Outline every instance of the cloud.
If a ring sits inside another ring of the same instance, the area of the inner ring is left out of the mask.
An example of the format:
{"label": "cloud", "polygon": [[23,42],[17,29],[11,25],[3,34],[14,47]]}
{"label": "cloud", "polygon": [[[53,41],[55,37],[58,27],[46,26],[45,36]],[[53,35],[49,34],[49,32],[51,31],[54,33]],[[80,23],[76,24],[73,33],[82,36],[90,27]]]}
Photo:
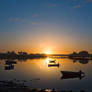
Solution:
{"label": "cloud", "polygon": [[73,6],[73,8],[80,8],[82,6],[80,5],[77,5]]}
{"label": "cloud", "polygon": [[74,2],[78,2],[82,4],[85,3],[92,3],[92,0],[71,0]]}
{"label": "cloud", "polygon": [[20,17],[13,17],[8,19],[10,20],[8,21],[15,23],[21,23],[25,22],[25,19]]}
{"label": "cloud", "polygon": [[92,2],[92,0],[85,0],[88,2]]}
{"label": "cloud", "polygon": [[39,14],[32,14],[32,17],[39,17],[41,15]]}
{"label": "cloud", "polygon": [[54,4],[48,4],[48,7],[56,7],[58,5]]}
{"label": "cloud", "polygon": [[77,1],[78,2],[92,2],[92,0],[71,0],[75,2]]}
{"label": "cloud", "polygon": [[89,3],[92,3],[92,0],[72,0],[74,5],[73,4],[73,8],[80,8],[85,6]]}
{"label": "cloud", "polygon": [[39,25],[41,23],[37,22],[32,22],[32,25]]}

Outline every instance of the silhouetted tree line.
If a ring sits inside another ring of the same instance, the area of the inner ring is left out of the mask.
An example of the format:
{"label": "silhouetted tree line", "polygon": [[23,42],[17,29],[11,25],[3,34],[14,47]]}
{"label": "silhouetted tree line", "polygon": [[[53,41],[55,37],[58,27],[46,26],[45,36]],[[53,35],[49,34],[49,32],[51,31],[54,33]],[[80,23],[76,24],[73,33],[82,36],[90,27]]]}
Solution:
{"label": "silhouetted tree line", "polygon": [[68,56],[70,57],[68,58],[75,59],[89,59],[87,60],[92,59],[92,54],[89,54],[88,51],[80,51],[79,53],[75,52],[74,52]]}
{"label": "silhouetted tree line", "polygon": [[26,52],[19,52],[17,53],[13,51],[12,52],[8,51],[7,53],[0,53],[0,59],[26,59],[39,58],[43,58],[48,57],[44,54],[29,54]]}

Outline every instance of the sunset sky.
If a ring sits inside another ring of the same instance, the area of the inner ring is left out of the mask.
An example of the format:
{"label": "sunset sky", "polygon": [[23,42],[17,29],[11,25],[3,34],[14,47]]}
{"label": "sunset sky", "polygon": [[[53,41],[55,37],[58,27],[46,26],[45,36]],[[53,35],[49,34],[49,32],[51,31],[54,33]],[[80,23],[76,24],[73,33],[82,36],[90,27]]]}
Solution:
{"label": "sunset sky", "polygon": [[46,54],[53,53],[70,53],[74,51],[86,50],[90,52],[92,52],[92,0],[0,0],[0,52],[5,52],[9,50],[12,51],[26,51],[29,53],[48,53]]}

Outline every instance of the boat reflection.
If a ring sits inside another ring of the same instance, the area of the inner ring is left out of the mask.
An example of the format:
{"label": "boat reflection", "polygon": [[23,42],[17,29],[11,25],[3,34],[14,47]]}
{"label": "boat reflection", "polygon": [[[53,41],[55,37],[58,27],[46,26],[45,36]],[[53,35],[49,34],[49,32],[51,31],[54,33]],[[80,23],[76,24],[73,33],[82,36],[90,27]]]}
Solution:
{"label": "boat reflection", "polygon": [[79,72],[66,71],[61,71],[62,75],[61,79],[70,79],[73,78],[71,79],[75,78],[79,78],[80,80],[85,77],[85,73],[80,70]]}
{"label": "boat reflection", "polygon": [[87,59],[83,59],[79,60],[74,59],[73,62],[74,63],[78,62],[82,64],[88,64],[89,61]]}

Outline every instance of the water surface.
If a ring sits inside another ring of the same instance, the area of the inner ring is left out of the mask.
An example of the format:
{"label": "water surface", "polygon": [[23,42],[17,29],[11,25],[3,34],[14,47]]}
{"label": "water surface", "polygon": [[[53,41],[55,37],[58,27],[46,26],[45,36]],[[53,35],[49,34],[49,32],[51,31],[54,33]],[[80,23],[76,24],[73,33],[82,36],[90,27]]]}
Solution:
{"label": "water surface", "polygon": [[[66,90],[85,90],[85,92],[91,92],[92,90],[92,83],[91,85],[92,81],[92,60],[88,61],[75,61],[68,59],[56,59],[57,63],[58,61],[60,65],[60,67],[48,67],[49,59],[51,58],[46,58],[44,59],[32,59],[24,61],[16,60],[17,62],[18,63],[14,65],[14,69],[9,70],[5,70],[5,60],[0,60],[0,80],[11,80],[15,79],[20,80],[26,80],[25,85],[29,86],[33,88],[46,88],[50,89],[51,88]],[[62,75],[63,74],[59,71],[78,71],[81,70],[84,72],[86,76],[84,78],[80,79],[81,78],[65,79],[61,79]]]}

